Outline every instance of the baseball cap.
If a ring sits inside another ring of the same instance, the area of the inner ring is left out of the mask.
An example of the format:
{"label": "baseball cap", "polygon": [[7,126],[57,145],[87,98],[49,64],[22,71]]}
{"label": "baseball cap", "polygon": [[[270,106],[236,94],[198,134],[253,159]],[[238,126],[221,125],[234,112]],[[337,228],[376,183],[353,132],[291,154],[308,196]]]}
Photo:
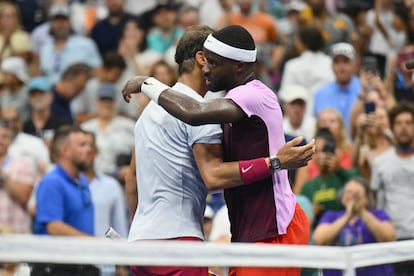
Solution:
{"label": "baseball cap", "polygon": [[29,91],[34,90],[45,92],[50,92],[52,86],[48,79],[45,77],[36,77],[32,79],[31,79],[28,85],[28,89]]}
{"label": "baseball cap", "polygon": [[332,46],[331,49],[331,57],[333,58],[339,55],[342,55],[352,60],[355,58],[355,52],[354,48],[351,44],[343,42],[339,43],[337,43]]}
{"label": "baseball cap", "polygon": [[303,86],[297,85],[286,85],[279,93],[279,94],[282,100],[287,103],[290,103],[296,100],[302,100],[306,102],[307,102],[308,97],[309,93],[308,92]]}
{"label": "baseball cap", "polygon": [[23,58],[17,56],[13,56],[5,59],[1,64],[1,71],[7,73],[15,75],[21,82],[25,83],[29,80],[29,76],[27,71],[27,67],[26,63]]}
{"label": "baseball cap", "polygon": [[100,99],[104,98],[115,99],[116,97],[116,91],[115,86],[109,83],[104,83],[98,88],[97,93],[97,98]]}
{"label": "baseball cap", "polygon": [[52,6],[49,14],[49,18],[54,19],[52,18],[59,17],[64,17],[69,18],[70,16],[70,10],[68,5],[64,4],[56,4]]}

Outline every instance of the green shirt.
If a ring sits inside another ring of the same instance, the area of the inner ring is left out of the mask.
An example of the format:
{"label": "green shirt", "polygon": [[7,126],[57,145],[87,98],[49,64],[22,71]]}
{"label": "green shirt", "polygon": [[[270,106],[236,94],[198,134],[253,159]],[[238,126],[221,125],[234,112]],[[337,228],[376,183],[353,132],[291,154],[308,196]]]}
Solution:
{"label": "green shirt", "polygon": [[343,207],[338,196],[338,194],[342,189],[345,183],[353,177],[356,176],[361,176],[360,172],[356,169],[351,169],[347,170],[341,169],[338,171],[333,173],[325,178],[321,177],[320,175],[309,181],[305,183],[302,189],[301,194],[306,195],[312,203],[316,203],[320,205],[324,210],[319,214],[315,214],[315,218],[314,225],[316,225],[320,217],[324,211],[329,210],[342,210]]}

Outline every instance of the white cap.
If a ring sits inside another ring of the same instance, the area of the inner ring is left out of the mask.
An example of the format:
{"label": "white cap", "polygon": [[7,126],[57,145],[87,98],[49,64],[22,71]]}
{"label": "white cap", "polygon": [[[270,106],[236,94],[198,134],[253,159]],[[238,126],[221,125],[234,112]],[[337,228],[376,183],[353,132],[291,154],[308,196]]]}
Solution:
{"label": "white cap", "polygon": [[341,42],[342,43],[337,43],[332,46],[331,49],[331,57],[333,58],[339,55],[342,55],[352,60],[355,58],[355,51],[354,47],[350,44],[349,43]]}
{"label": "white cap", "polygon": [[205,211],[204,214],[204,218],[206,218],[213,219],[214,215],[214,211],[213,210],[210,206],[206,205]]}
{"label": "white cap", "polygon": [[306,102],[310,93],[302,86],[298,85],[287,85],[281,89],[279,92],[279,94],[282,100],[287,103],[290,103],[296,100],[302,100]]}
{"label": "white cap", "polygon": [[49,13],[49,18],[54,18],[60,16],[69,18],[70,16],[70,9],[68,5],[67,4],[57,3],[52,6]]}
{"label": "white cap", "polygon": [[296,11],[300,12],[306,8],[307,6],[303,1],[297,0],[291,0],[286,6],[286,10],[289,11]]}
{"label": "white cap", "polygon": [[13,56],[13,57],[6,58],[1,64],[1,71],[15,75],[18,79],[24,83],[28,82],[30,78],[27,71],[27,67],[26,63],[23,58],[17,56]]}

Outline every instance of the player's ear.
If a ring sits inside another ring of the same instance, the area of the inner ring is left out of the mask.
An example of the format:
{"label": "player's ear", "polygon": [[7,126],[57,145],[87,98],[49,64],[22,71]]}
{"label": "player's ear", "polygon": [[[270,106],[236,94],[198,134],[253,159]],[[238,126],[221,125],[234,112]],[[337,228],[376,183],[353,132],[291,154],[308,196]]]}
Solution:
{"label": "player's ear", "polygon": [[197,51],[195,55],[196,62],[200,64],[202,66],[204,66],[207,62],[207,60],[206,59],[203,51]]}

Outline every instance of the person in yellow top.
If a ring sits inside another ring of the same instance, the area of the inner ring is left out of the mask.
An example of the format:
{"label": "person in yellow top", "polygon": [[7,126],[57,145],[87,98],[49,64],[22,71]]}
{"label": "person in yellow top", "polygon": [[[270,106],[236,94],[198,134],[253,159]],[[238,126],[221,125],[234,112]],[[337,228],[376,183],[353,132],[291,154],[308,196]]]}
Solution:
{"label": "person in yellow top", "polygon": [[324,0],[305,0],[308,6],[301,11],[299,15],[299,20],[301,25],[310,26],[315,26],[320,29],[325,40],[325,49],[328,53],[331,45],[340,42],[347,42],[353,44],[358,40],[357,34],[355,30],[355,26],[350,18],[344,14],[341,13],[331,14],[326,7]]}
{"label": "person in yellow top", "polygon": [[26,62],[29,62],[31,49],[30,35],[22,29],[20,15],[18,7],[14,3],[10,2],[4,2],[0,4],[0,61],[2,61],[8,57],[15,55],[18,55],[24,58]]}

